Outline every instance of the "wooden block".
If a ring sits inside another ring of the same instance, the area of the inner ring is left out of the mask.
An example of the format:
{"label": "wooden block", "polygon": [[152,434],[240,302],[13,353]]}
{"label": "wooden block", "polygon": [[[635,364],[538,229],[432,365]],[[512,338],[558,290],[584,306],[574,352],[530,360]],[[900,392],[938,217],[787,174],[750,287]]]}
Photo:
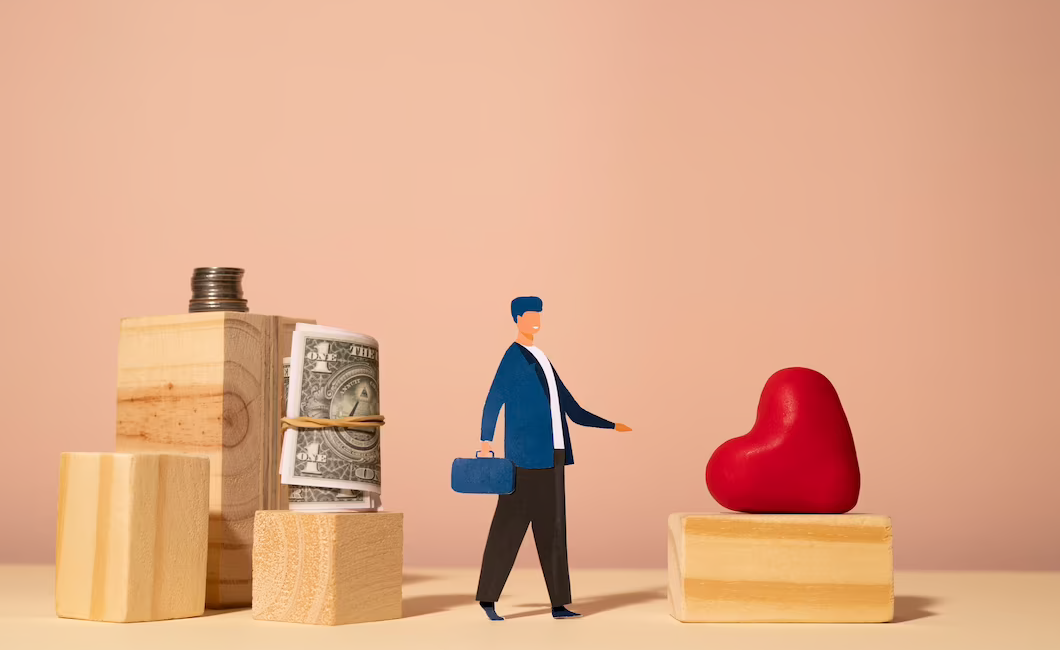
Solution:
{"label": "wooden block", "polygon": [[875,515],[759,515],[730,513],[726,514],[673,514],[669,517],[668,592],[672,615],[682,622],[887,622],[893,619],[893,559],[890,517]]}
{"label": "wooden block", "polygon": [[233,312],[202,313],[122,319],[120,331],[117,392],[117,452],[177,452],[206,453],[210,459],[210,539],[207,585],[207,605],[213,609],[251,605],[251,552],[254,513],[260,509],[287,509],[287,487],[279,482],[282,358],[289,355],[295,323],[316,321]]}
{"label": "wooden block", "polygon": [[402,513],[322,513],[279,511],[260,511],[255,518],[253,603],[253,618],[260,620],[332,625],[401,618],[402,608],[403,518]]}
{"label": "wooden block", "polygon": [[116,622],[150,621],[197,616],[203,614],[206,576],[209,499],[209,460],[202,455],[149,454],[63,453],[61,457],[56,555],[55,606],[59,617]]}

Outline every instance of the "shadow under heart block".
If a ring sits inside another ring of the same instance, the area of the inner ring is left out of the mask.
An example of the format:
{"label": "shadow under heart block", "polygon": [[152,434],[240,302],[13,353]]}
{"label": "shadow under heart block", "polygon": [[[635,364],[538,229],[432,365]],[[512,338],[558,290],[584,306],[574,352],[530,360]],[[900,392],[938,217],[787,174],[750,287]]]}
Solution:
{"label": "shadow under heart block", "polygon": [[669,516],[668,573],[668,595],[673,617],[683,622],[773,622],[876,623],[892,621],[894,615],[892,534],[890,517],[866,514],[819,515],[813,514],[752,514],[730,513],[702,514],[677,513]]}
{"label": "shadow under heart block", "polygon": [[253,619],[323,625],[336,625],[401,618],[402,611],[403,514],[393,512],[325,513],[281,511],[258,511],[254,523],[253,570]]}

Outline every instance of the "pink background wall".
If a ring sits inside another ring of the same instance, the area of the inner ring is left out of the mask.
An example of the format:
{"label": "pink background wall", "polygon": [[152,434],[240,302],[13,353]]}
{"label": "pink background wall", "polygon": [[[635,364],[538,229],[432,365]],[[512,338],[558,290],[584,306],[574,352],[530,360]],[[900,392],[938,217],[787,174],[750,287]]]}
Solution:
{"label": "pink background wall", "polygon": [[821,370],[836,384],[853,426],[864,473],[860,510],[893,515],[898,568],[1060,568],[1060,424],[1060,295],[1060,2],[825,2],[152,2],[0,1],[0,214],[3,220],[3,437],[1,561],[52,561],[59,451],[113,449],[118,321],[121,316],[185,312],[191,269],[198,265],[242,265],[252,311],[306,316],[378,336],[382,347],[387,507],[405,512],[408,565],[476,565],[481,555],[494,500],[453,494],[448,486],[450,460],[475,451],[482,401],[514,329],[506,311],[512,296],[534,293],[546,301],[541,342],[583,405],[634,427],[633,435],[575,428],[577,463],[568,474],[571,560],[575,566],[664,566],[667,512],[718,509],[703,486],[703,466],[716,444],[750,429],[761,385],[774,370],[797,364]]}

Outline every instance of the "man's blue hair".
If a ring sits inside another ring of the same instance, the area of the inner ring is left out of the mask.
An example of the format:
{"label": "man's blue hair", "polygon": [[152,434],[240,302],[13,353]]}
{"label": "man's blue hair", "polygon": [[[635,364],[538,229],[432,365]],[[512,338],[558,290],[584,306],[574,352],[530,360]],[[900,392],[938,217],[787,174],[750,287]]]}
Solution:
{"label": "man's blue hair", "polygon": [[516,297],[511,304],[511,311],[513,320],[517,322],[518,317],[527,312],[541,312],[543,307],[543,302],[541,298],[537,297]]}

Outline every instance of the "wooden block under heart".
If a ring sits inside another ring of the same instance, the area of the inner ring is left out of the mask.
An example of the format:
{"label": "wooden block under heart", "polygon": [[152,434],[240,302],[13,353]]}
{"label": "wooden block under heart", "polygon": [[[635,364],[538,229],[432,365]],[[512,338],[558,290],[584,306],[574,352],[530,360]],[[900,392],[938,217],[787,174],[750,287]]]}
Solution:
{"label": "wooden block under heart", "polygon": [[668,593],[672,616],[683,622],[890,622],[893,618],[893,559],[891,521],[888,516],[851,514],[829,515],[683,514],[669,515]]}
{"label": "wooden block under heart", "polygon": [[117,391],[117,452],[179,452],[208,454],[210,461],[210,537],[206,602],[212,609],[251,605],[251,552],[254,513],[259,509],[286,509],[287,487],[279,483],[280,419],[282,415],[282,358],[289,355],[295,323],[315,321],[235,312],[200,313],[122,319],[120,332]]}
{"label": "wooden block under heart", "polygon": [[158,454],[65,453],[61,455],[56,551],[55,605],[59,617],[116,622],[151,621],[198,616],[204,612],[209,506],[209,460],[205,456]]}
{"label": "wooden block under heart", "polygon": [[401,618],[402,608],[403,514],[390,512],[368,513],[322,513],[279,511],[260,511],[255,516],[254,543],[253,618],[260,620],[332,625]]}

